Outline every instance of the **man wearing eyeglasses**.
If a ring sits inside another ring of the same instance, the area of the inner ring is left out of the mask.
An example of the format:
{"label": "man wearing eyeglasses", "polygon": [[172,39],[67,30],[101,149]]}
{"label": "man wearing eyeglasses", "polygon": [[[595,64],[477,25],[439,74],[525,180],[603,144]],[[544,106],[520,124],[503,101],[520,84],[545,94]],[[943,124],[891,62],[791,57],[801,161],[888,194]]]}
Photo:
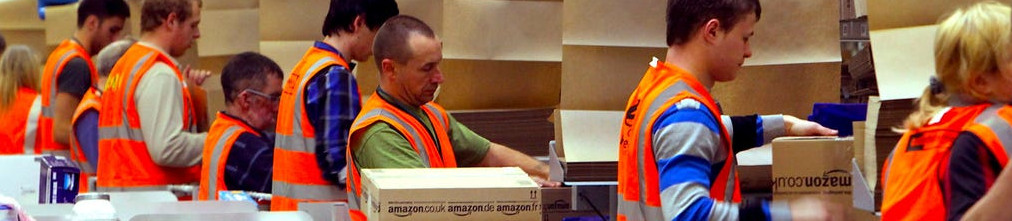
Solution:
{"label": "man wearing eyeglasses", "polygon": [[221,77],[222,87],[225,93],[226,109],[217,113],[217,117],[210,127],[204,149],[198,200],[216,200],[218,191],[239,190],[267,193],[271,192],[272,185],[274,130],[280,97],[282,91],[281,82],[283,77],[281,68],[271,59],[254,52],[247,52],[234,56],[225,66]]}

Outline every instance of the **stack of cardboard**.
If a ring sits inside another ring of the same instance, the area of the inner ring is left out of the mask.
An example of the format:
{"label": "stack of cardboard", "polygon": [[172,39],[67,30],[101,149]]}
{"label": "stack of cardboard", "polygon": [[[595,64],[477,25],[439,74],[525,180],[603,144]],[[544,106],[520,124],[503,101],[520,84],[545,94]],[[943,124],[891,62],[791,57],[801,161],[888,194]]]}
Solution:
{"label": "stack of cardboard", "polygon": [[556,145],[557,154],[562,158],[565,166],[564,181],[617,181],[617,166],[620,128],[624,114],[622,111],[592,111],[562,110],[555,113]]}
{"label": "stack of cardboard", "polygon": [[552,108],[541,108],[539,109],[507,109],[485,110],[452,111],[450,112],[456,120],[470,129],[493,142],[507,146],[531,156],[547,156],[548,142],[554,139],[554,127],[548,120],[553,110]]}

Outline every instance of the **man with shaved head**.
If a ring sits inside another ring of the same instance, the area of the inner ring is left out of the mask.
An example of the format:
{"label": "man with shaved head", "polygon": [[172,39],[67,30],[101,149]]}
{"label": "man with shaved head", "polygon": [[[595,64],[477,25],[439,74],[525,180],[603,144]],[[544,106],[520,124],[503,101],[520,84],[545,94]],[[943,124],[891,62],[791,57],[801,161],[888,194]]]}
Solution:
{"label": "man with shaved head", "polygon": [[503,145],[493,143],[470,130],[451,116],[439,105],[433,102],[434,92],[445,79],[439,67],[442,57],[442,43],[429,26],[417,18],[402,15],[391,18],[378,31],[373,47],[374,58],[380,71],[380,85],[374,94],[369,97],[351,128],[349,146],[349,201],[353,209],[358,209],[358,199],[361,193],[359,168],[436,168],[475,167],[519,167],[544,186],[556,186],[560,184],[543,181],[548,178],[548,166],[526,155]]}

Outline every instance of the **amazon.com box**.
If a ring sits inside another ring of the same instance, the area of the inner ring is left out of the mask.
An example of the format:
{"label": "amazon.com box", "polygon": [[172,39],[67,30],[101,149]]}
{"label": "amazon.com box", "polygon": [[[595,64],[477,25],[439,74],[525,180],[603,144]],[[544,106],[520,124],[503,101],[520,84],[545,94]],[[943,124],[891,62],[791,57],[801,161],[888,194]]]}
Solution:
{"label": "amazon.com box", "polygon": [[821,196],[843,208],[851,208],[852,202],[851,160],[853,156],[853,138],[823,137],[786,137],[773,140],[772,145],[772,160],[773,200],[790,200],[806,196]]}
{"label": "amazon.com box", "polygon": [[460,168],[428,169],[365,169],[361,172],[363,189],[360,207],[370,220],[542,220],[542,204],[540,187],[521,169],[514,167],[502,168]]}

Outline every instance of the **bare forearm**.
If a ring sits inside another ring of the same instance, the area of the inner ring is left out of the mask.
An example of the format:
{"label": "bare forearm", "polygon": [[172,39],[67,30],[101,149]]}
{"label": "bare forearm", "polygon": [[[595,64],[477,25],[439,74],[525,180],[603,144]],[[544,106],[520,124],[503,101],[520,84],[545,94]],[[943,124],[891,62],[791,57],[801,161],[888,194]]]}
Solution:
{"label": "bare forearm", "polygon": [[528,155],[499,144],[491,143],[488,152],[485,157],[479,165],[479,166],[492,167],[519,167],[531,176],[532,176],[544,179],[548,179],[549,175],[549,169],[547,165],[534,159]]}
{"label": "bare forearm", "polygon": [[75,110],[80,101],[81,100],[68,93],[58,93],[56,97],[56,106],[54,110],[53,127],[53,138],[55,142],[63,144],[69,144],[69,139],[71,131],[71,121]]}

